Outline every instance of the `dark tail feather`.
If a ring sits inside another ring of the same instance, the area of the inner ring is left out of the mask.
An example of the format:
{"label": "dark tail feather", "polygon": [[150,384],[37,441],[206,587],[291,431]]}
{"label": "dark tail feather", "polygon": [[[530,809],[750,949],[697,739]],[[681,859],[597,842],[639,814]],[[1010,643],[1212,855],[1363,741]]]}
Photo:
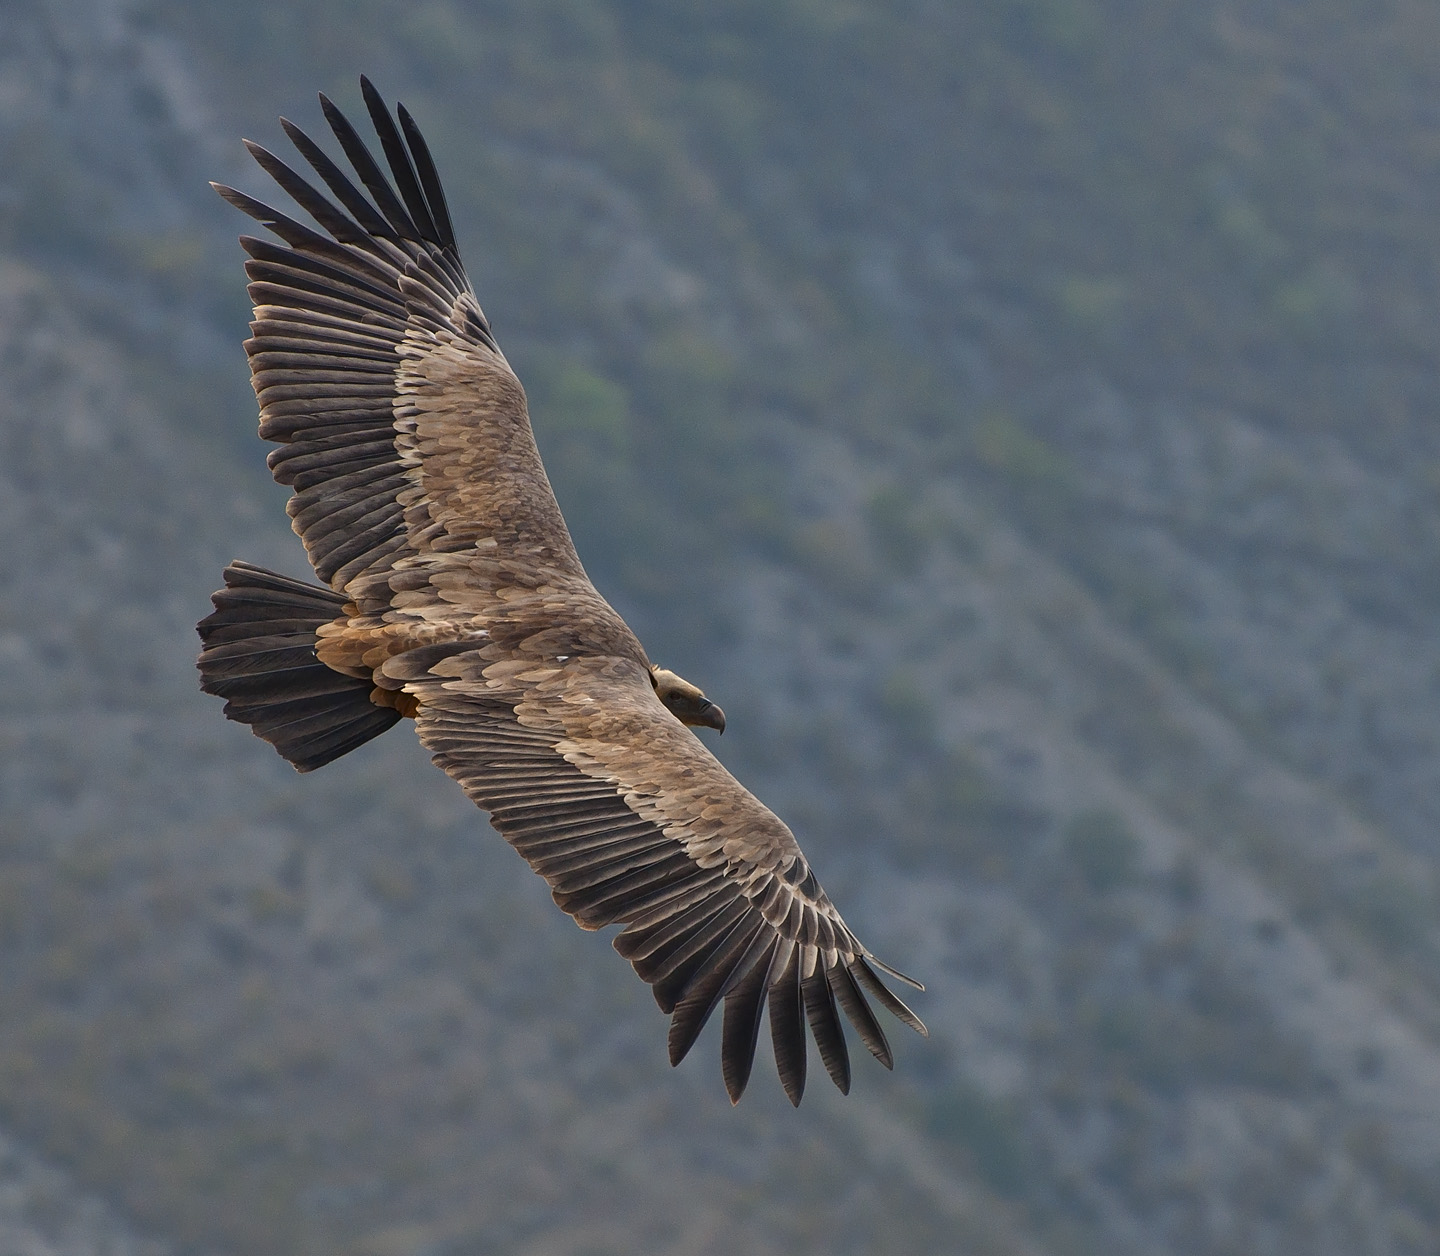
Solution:
{"label": "dark tail feather", "polygon": [[323,766],[388,729],[402,717],[398,711],[371,702],[372,682],[338,673],[318,660],[314,650],[317,628],[338,618],[346,599],[335,593],[237,560],[224,570],[225,588],[212,595],[215,611],[196,625],[204,646],[198,660],[202,691],[226,698],[225,716],[248,725],[302,773]]}

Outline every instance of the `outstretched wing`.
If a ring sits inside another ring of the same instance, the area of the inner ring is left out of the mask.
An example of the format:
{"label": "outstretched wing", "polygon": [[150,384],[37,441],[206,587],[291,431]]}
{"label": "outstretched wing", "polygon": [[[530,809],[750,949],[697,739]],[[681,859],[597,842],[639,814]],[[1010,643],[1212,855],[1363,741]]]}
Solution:
{"label": "outstretched wing", "polygon": [[641,663],[617,657],[521,657],[499,648],[452,643],[393,656],[376,679],[419,697],[418,733],[424,745],[551,887],[556,902],[587,929],[624,924],[613,945],[648,983],[671,1022],[668,1042],[672,1064],[684,1057],[715,1008],[724,1001],[722,1067],[728,1094],[737,1102],[750,1076],[763,1011],[767,1005],[776,1060],[786,1094],[798,1105],[805,1085],[807,1021],[828,1074],[842,1091],[849,1090],[849,1064],[840,1011],[875,1057],[890,1068],[891,1050],[866,995],[923,1035],[925,1026],[879,981],[874,968],[892,973],[855,938],[819,885],[789,829],[744,788],[657,699]]}
{"label": "outstretched wing", "polygon": [[[247,347],[261,414],[260,435],[281,445],[268,458],[276,480],[296,490],[287,507],[318,576],[364,605],[372,594],[388,605],[395,568],[418,568],[423,578],[401,582],[410,593],[448,565],[447,555],[480,547],[524,570],[542,569],[583,579],[583,572],[534,445],[523,390],[499,349],[462,268],[444,195],[423,137],[402,105],[395,122],[370,82],[362,78],[363,95],[390,170],[389,180],[354,128],[323,94],[324,115],[365,191],[297,127],[282,118],[284,130],[333,196],[333,201],[278,157],[247,140],[256,161],[319,225],[319,232],[230,187],[214,185],[223,197],[270,229],[280,242],[242,236],[255,311]],[[466,587],[483,595],[485,580],[472,577]]]}

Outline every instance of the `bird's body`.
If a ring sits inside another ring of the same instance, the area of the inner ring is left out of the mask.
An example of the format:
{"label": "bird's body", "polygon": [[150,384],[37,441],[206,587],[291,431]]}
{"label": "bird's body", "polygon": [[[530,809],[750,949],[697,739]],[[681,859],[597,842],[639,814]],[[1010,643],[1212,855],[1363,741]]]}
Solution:
{"label": "bird's body", "polygon": [[340,204],[334,204],[268,151],[249,145],[260,164],[325,229],[323,235],[228,187],[218,191],[277,235],[282,243],[243,237],[255,317],[247,346],[274,477],[296,490],[287,509],[326,590],[236,562],[202,624],[201,684],[302,771],[323,765],[409,716],[425,746],[551,887],[556,901],[585,928],[624,924],[615,942],[671,1014],[671,1060],[682,1058],[715,1007],[725,1005],[722,1069],[733,1101],[750,1075],[762,1009],[768,1006],[781,1082],[798,1104],[805,1077],[805,1021],[833,1080],[848,1089],[848,1061],[838,1008],[887,1067],[891,1054],[866,994],[923,1033],[923,1026],[874,975],[879,962],[855,939],[817,883],[789,829],[736,781],[685,725],[724,729],[724,715],[698,688],[651,662],[639,640],[587,579],[537,454],[521,385],[505,360],[463,272],[440,185],[424,141],[402,106],[398,126],[367,81],[361,83],[391,171],[388,179],[343,115],[322,96],[326,116],[368,196],[293,124],[284,128]]}

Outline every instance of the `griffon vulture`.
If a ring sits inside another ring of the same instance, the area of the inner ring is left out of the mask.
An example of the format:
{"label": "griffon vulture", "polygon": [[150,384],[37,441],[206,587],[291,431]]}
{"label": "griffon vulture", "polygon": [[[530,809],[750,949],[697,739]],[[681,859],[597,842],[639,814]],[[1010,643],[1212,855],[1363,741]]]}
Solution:
{"label": "griffon vulture", "polygon": [[780,1080],[793,1104],[800,1101],[806,1076],[806,1022],[834,1084],[847,1091],[851,1074],[840,1012],[887,1069],[892,1051],[866,996],[923,1035],[924,1025],[878,978],[876,968],[908,983],[858,942],[818,883],[790,830],[727,772],[686,725],[724,730],[724,714],[696,687],[651,663],[638,639],[587,579],[538,456],[521,385],[500,350],[463,269],[444,195],[427,145],[403,105],[393,118],[370,82],[360,83],[390,173],[388,178],[354,127],[322,94],[323,114],[364,190],[292,122],[280,123],[330,196],[264,148],[246,141],[259,166],[315,221],[318,231],[226,185],[216,191],[278,238],[242,237],[254,315],[247,351],[274,478],[294,490],[287,511],[324,589],[237,561],[227,568],[211,614],[200,622],[202,687],[302,772],[322,766],[409,717],[425,747],[551,888],[556,902],[585,929],[623,925],[614,942],[670,1016],[669,1058],[678,1063],[723,1001],[722,1074],[731,1102],[738,1101],[751,1071],[763,1009],[767,1008]]}

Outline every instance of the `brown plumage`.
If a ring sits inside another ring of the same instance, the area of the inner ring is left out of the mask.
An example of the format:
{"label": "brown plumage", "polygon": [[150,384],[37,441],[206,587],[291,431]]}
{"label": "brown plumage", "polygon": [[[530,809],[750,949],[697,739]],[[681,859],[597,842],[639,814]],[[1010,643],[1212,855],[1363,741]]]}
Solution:
{"label": "brown plumage", "polygon": [[326,197],[277,157],[247,141],[254,158],[324,231],[320,233],[227,186],[216,189],[281,241],[242,237],[255,312],[247,348],[273,475],[295,490],[287,509],[325,590],[236,561],[200,630],[202,686],[303,772],[322,765],[410,716],[424,745],[550,886],[557,903],[586,929],[623,925],[614,941],[671,1016],[670,1060],[678,1062],[723,1002],[722,1069],[727,1092],[737,1102],[751,1071],[763,1008],[768,1008],[779,1075],[792,1103],[804,1092],[807,1022],[829,1076],[847,1091],[850,1069],[840,1013],[887,1068],[892,1054],[868,998],[923,1034],[924,1026],[878,979],[876,968],[909,982],[874,958],[848,929],[813,875],[790,830],[729,774],[685,724],[724,729],[724,714],[693,685],[651,663],[639,641],[586,578],[532,438],[524,396],[465,277],[440,183],[422,137],[402,105],[395,121],[367,79],[360,81],[390,171],[388,179],[348,120],[322,95],[323,112],[365,192],[292,123],[281,124],[335,199]]}

